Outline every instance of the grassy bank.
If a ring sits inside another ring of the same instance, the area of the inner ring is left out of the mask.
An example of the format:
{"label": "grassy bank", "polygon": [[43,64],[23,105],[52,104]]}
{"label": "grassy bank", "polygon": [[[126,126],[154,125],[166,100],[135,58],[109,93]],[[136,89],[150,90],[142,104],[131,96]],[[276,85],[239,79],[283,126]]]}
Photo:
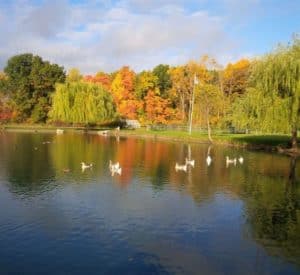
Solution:
{"label": "grassy bank", "polygon": [[[265,150],[272,151],[277,151],[278,147],[285,148],[289,147],[290,136],[286,135],[264,135],[242,134],[222,134],[218,133],[213,135],[213,143],[234,146],[245,147],[251,149]],[[122,130],[119,132],[112,130],[107,133],[113,135],[117,133],[121,136],[132,136],[148,138],[162,139],[188,142],[209,143],[209,141],[206,133],[194,131],[191,135],[188,132],[171,130],[148,130],[144,128],[133,130]],[[10,130],[37,131],[43,132],[54,131],[58,128],[64,129],[67,131],[87,131],[91,133],[96,133],[97,130],[102,130],[105,128],[97,127],[90,128],[80,127],[60,127],[43,124],[38,125],[18,124],[11,124],[7,125],[2,125],[2,130]],[[297,140],[300,144],[300,139]]]}
{"label": "grassy bank", "polygon": [[[251,146],[259,148],[260,147],[267,147],[276,149],[277,146],[288,147],[290,140],[290,136],[286,135],[261,135],[239,134],[213,134],[213,143],[222,144],[226,144],[247,147],[251,147]],[[141,129],[135,130],[127,130],[121,131],[121,135],[145,136],[149,136],[155,138],[169,139],[176,140],[181,140],[194,142],[209,143],[208,136],[204,133],[194,132],[190,135],[189,133],[181,131],[157,131]],[[300,142],[300,139],[297,141]]]}

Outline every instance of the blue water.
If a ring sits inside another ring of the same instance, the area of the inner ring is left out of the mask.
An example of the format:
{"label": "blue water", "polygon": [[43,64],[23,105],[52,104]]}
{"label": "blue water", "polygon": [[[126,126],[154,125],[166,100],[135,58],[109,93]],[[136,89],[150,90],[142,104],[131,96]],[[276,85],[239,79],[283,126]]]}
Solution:
{"label": "blue water", "polygon": [[[299,165],[296,166],[296,177],[292,185],[288,179],[291,167],[289,157],[216,146],[210,148],[213,162],[208,168],[205,162],[208,146],[203,144],[187,144],[128,138],[122,138],[118,141],[114,138],[73,133],[61,135],[32,133],[5,133],[0,136],[0,274],[300,274],[300,200]],[[195,167],[185,171],[175,171],[175,162],[183,163],[188,153],[195,161]],[[119,161],[122,168],[122,175],[111,176],[108,167],[109,160]],[[245,163],[226,167],[225,155],[232,157],[242,155]],[[81,170],[80,161],[94,164],[92,169]]]}

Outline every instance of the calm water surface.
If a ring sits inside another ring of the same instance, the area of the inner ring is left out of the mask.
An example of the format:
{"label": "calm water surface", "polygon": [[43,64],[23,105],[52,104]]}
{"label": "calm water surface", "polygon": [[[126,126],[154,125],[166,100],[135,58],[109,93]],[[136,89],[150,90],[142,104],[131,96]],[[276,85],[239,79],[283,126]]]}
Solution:
{"label": "calm water surface", "polygon": [[[0,274],[300,274],[300,164],[296,164],[294,177],[289,179],[294,164],[288,157],[264,153],[215,146],[209,149],[213,159],[211,166],[206,166],[207,145],[187,144],[128,138],[104,137],[72,133],[62,135],[31,133],[1,133],[0,138]],[[189,154],[195,161],[195,167],[184,171],[175,172],[175,162],[182,163]],[[119,161],[123,170],[122,176],[111,176],[108,168],[109,160]],[[245,163],[226,167],[225,160],[226,155],[231,157],[243,155]],[[81,161],[93,164],[93,169],[81,170]]]}

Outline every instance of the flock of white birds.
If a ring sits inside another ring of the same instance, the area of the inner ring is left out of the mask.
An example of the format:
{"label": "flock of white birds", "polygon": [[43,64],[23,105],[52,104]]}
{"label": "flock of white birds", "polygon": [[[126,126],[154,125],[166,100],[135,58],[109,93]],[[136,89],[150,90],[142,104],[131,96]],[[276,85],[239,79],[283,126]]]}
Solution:
{"label": "flock of white birds", "polygon": [[[114,174],[121,175],[122,173],[122,168],[120,166],[119,162],[113,163],[110,159],[109,165],[109,169],[112,176],[116,175]],[[87,169],[91,169],[93,166],[92,162],[91,164],[86,164],[85,162],[81,162],[81,167],[83,172],[84,171]]]}
{"label": "flock of white birds", "polygon": [[[195,160],[186,158],[184,164],[179,164],[176,162],[175,166],[175,170],[176,172],[181,171],[187,172],[188,171],[188,167],[190,167],[194,168],[195,164]],[[109,170],[111,174],[111,176],[117,175],[121,175],[122,173],[122,169],[119,162],[117,162],[113,163],[110,159],[109,164]],[[243,165],[244,159],[241,155],[239,158],[229,158],[229,156],[226,156],[226,167],[228,167],[231,165],[237,166],[237,162],[238,163]],[[83,172],[87,169],[91,169],[93,166],[93,164],[86,164],[85,162],[81,162],[81,167]],[[210,166],[212,162],[212,158],[209,154],[209,151],[207,156],[206,161],[207,166]],[[65,130],[59,129],[57,129],[56,132],[58,134],[63,134]],[[63,172],[68,172],[71,170],[67,169],[63,169]],[[117,126],[116,130],[120,130],[119,126],[118,128]],[[49,143],[51,142],[43,142],[43,144]],[[102,135],[104,131],[101,131]],[[35,150],[37,149],[35,146]],[[210,152],[210,147],[209,150]]]}
{"label": "flock of white birds", "polygon": [[[190,159],[186,158],[185,160],[185,164],[181,164],[181,165],[176,162],[175,166],[175,170],[176,172],[181,171],[187,172],[189,166],[193,168],[194,168],[195,164],[195,160]],[[119,162],[117,162],[113,163],[110,159],[109,164],[109,170],[111,174],[111,176],[117,175],[121,175],[122,173],[122,169]],[[231,164],[235,166],[237,165],[237,163],[243,164],[244,160],[244,159],[241,155],[239,158],[235,158],[231,159],[227,156],[226,157],[226,167],[229,167]],[[83,172],[84,171],[93,167],[93,164],[87,164],[83,162],[81,162],[81,167]],[[212,162],[212,158],[209,154],[206,159],[207,166],[210,166]]]}
{"label": "flock of white birds", "polygon": [[[185,164],[178,164],[176,161],[175,168],[176,172],[178,171],[182,171],[187,172],[189,166],[193,168],[194,168],[195,164],[195,160],[190,159],[186,158],[185,160]],[[243,164],[244,160],[245,159],[241,156],[238,158],[236,158],[230,159],[229,156],[226,156],[226,159],[225,164],[226,162],[226,167],[229,167],[231,164],[235,166],[237,165],[237,163]],[[212,162],[212,158],[209,154],[206,159],[207,166],[210,166]]]}

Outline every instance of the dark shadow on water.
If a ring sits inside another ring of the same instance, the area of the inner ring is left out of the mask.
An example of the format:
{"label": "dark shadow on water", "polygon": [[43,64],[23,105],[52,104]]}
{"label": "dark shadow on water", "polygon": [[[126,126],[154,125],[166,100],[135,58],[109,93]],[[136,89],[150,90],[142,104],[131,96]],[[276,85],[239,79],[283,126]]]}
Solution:
{"label": "dark shadow on water", "polygon": [[[253,145],[257,145],[276,146],[280,145],[287,146],[290,142],[291,138],[289,136],[283,135],[251,135],[239,136],[235,137],[233,134],[234,139],[240,142],[245,142],[249,144],[249,146]],[[300,138],[298,138],[298,143],[300,143]]]}

